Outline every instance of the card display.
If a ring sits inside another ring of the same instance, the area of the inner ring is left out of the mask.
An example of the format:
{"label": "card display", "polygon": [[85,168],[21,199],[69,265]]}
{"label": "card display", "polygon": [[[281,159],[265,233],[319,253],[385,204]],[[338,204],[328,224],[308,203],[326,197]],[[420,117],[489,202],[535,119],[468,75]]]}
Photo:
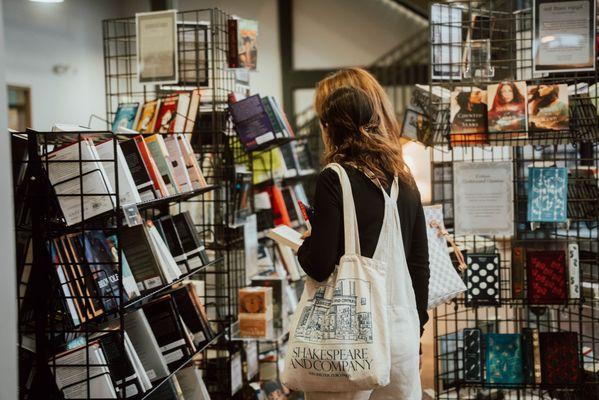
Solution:
{"label": "card display", "polygon": [[528,299],[530,304],[562,304],[566,302],[568,297],[566,263],[564,251],[536,251],[528,250],[526,254],[527,262],[527,279]]}
{"label": "card display", "polygon": [[499,305],[500,301],[500,271],[499,254],[468,254],[466,258],[468,266],[466,273],[467,288],[466,297],[466,306],[476,306]]}
{"label": "card display", "polygon": [[522,359],[521,334],[501,334],[489,333],[485,335],[486,341],[486,349],[485,353],[486,367],[486,383],[494,385],[512,386],[524,383],[524,377],[522,369]]}
{"label": "card display", "polygon": [[574,332],[540,332],[540,339],[541,364],[542,374],[542,382],[546,384],[557,385],[563,385],[574,384],[580,381],[581,377],[578,343],[578,335]]}

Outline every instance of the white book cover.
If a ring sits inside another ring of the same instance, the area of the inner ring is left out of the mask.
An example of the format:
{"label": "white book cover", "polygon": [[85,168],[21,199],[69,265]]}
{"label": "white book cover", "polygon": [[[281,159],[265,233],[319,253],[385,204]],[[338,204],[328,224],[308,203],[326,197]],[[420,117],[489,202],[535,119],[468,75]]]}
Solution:
{"label": "white book cover", "polygon": [[177,114],[175,117],[175,121],[172,132],[180,133],[184,132],[186,126],[188,111],[189,113],[190,99],[190,93],[179,93],[178,97],[177,106]]}
{"label": "white book cover", "polygon": [[175,188],[177,193],[184,192],[178,182],[178,179],[176,178],[174,169],[171,160],[170,153],[167,147],[164,139],[162,135],[157,135],[156,137],[157,141],[170,175],[174,181],[172,183]]}
{"label": "white book cover", "polygon": [[[126,161],[119,144],[116,145],[116,162],[118,166],[118,183],[119,201],[121,206],[128,204],[139,203],[142,201]],[[111,160],[115,157],[113,139],[109,140],[95,146],[97,152],[101,160]],[[116,179],[114,172],[115,161],[101,161],[113,188],[117,187],[115,179]]]}
{"label": "white book cover", "polygon": [[299,268],[296,258],[291,248],[287,246],[277,243],[277,248],[278,250],[285,268],[290,276],[292,281],[297,281],[301,279]]}
{"label": "white book cover", "polygon": [[[66,399],[87,398],[89,389],[89,398],[94,398],[117,399],[116,392],[112,383],[106,361],[102,351],[98,343],[92,343],[88,346],[84,346],[68,352],[59,355],[48,364],[55,377],[58,388],[62,390]],[[90,367],[79,366],[87,363]],[[88,375],[92,378],[87,379]]]}
{"label": "white book cover", "polygon": [[276,227],[269,230],[266,236],[274,240],[278,243],[297,251],[303,242],[302,237],[301,239],[302,234],[295,230],[285,225],[281,225]]}
{"label": "white book cover", "polygon": [[159,346],[143,310],[139,309],[135,311],[127,313],[125,317],[125,329],[142,364],[150,381],[154,381],[166,377],[169,373],[166,361],[160,350]]}
{"label": "white book cover", "polygon": [[189,366],[175,373],[185,399],[202,400],[209,400],[210,398],[201,376],[200,370],[193,366]]}
{"label": "white book cover", "polygon": [[[108,178],[105,174],[101,165],[98,161],[92,144],[85,139],[58,149],[47,155],[47,162],[43,162],[47,166],[49,180],[53,186],[66,221],[69,226],[103,213],[112,210],[114,206],[111,194],[113,192]],[[78,196],[85,193],[84,197]]]}
{"label": "white book cover", "polygon": [[169,161],[173,169],[174,177],[182,192],[188,192],[193,190],[193,188],[183,155],[179,146],[177,138],[173,135],[170,135],[163,139],[169,155]]}
{"label": "white book cover", "polygon": [[159,258],[158,261],[168,283],[177,279],[181,275],[181,271],[171,254],[155,226],[148,226],[148,230],[157,254]]}
{"label": "white book cover", "polygon": [[126,331],[124,337],[127,354],[136,372],[137,377],[144,391],[149,390],[152,386],[151,382],[135,349]]}
{"label": "white book cover", "polygon": [[579,248],[577,243],[569,243],[568,246],[568,260],[569,282],[569,297],[572,299],[576,299],[580,298],[580,277],[579,254]]}
{"label": "white book cover", "polygon": [[193,151],[193,149],[185,135],[179,134],[177,137],[180,149],[186,164],[191,181],[194,189],[199,189],[207,186],[207,183],[198,164],[197,160]]}

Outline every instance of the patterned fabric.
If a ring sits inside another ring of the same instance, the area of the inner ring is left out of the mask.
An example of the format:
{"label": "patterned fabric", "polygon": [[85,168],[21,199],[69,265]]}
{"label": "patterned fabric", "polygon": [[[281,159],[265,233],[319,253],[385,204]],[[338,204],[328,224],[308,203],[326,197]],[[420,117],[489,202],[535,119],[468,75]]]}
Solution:
{"label": "patterned fabric", "polygon": [[467,382],[482,382],[482,359],[481,361],[482,353],[481,330],[477,328],[472,329],[468,328],[464,330],[464,335],[463,339],[464,343],[464,380]]}
{"label": "patterned fabric", "polygon": [[578,335],[574,332],[542,332],[540,336],[541,364],[543,383],[548,384],[574,384],[580,381],[581,375],[578,348]]}
{"label": "patterned fabric", "polygon": [[522,359],[521,334],[496,334],[490,333],[486,335],[486,349],[485,353],[486,367],[486,383],[507,386],[517,385],[524,382],[524,377],[522,369]]}
{"label": "patterned fabric", "polygon": [[537,251],[527,250],[527,276],[528,298],[530,304],[562,304],[566,302],[568,298],[565,251]]}
{"label": "patterned fabric", "polygon": [[466,301],[466,306],[493,305],[500,305],[500,293],[499,254],[468,254],[467,259],[468,267],[466,277],[467,286]]}
{"label": "patterned fabric", "polygon": [[429,282],[429,288],[428,309],[434,308],[452,299],[462,292],[466,290],[466,286],[454,267],[448,252],[447,242],[445,237],[439,235],[439,230],[430,224],[434,221],[436,221],[440,229],[444,231],[442,205],[423,206],[427,228],[427,235],[429,251],[430,277]]}
{"label": "patterned fabric", "polygon": [[529,167],[528,186],[528,210],[527,217],[528,221],[547,222],[565,222],[567,219],[567,168],[539,168]]}

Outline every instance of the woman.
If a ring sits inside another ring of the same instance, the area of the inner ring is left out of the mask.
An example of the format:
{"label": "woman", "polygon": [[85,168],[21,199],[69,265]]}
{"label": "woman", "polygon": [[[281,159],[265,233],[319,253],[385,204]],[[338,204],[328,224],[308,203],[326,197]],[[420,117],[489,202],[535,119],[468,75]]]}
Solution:
{"label": "woman", "polygon": [[[425,221],[419,193],[412,177],[402,158],[398,129],[387,97],[377,81],[365,71],[357,69],[341,71],[319,83],[316,94],[316,111],[321,120],[326,162],[337,162],[343,166],[350,179],[356,211],[362,256],[381,259],[387,262],[387,278],[388,312],[391,336],[391,373],[390,384],[373,392],[336,393],[332,398],[331,393],[307,393],[307,399],[421,399],[421,390],[419,372],[419,337],[428,318],[427,313],[429,267]],[[341,187],[339,177],[333,170],[325,169],[319,175],[316,186],[311,236],[307,237],[298,251],[299,262],[309,276],[318,281],[325,281],[337,265],[344,249],[344,232]],[[386,249],[379,243],[392,243]],[[351,87],[341,87],[345,82]]]}
{"label": "woman", "polygon": [[568,116],[569,112],[568,107],[564,102],[559,99],[559,85],[539,85],[530,89],[529,98],[529,113],[531,129],[568,130]]}
{"label": "woman", "polygon": [[490,109],[488,115],[489,132],[494,132],[515,131],[526,132],[526,111],[525,98],[515,83],[506,81],[499,83]]}

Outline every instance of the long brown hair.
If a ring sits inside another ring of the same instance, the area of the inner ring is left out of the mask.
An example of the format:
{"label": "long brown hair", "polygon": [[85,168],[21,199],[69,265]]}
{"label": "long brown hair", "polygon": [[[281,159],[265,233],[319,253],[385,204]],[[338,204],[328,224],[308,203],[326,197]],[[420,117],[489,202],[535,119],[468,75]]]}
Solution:
{"label": "long brown hair", "polygon": [[[398,176],[400,180],[409,184],[414,184],[413,177],[403,159],[400,141],[401,134],[395,115],[393,107],[386,93],[375,77],[362,68],[353,67],[340,70],[319,82],[316,88],[315,101],[315,109],[319,119],[323,120],[324,107],[325,99],[334,91],[342,87],[360,88],[367,96],[379,121],[378,129],[380,133],[373,142],[370,138],[374,135],[364,136],[365,151],[378,153],[377,158],[362,157],[360,152],[351,154],[338,154],[339,148],[330,147],[325,150],[325,161],[330,162],[335,159],[345,158],[347,162],[352,162],[373,172],[382,183],[388,181],[383,170]],[[325,135],[329,134],[325,130]]]}

